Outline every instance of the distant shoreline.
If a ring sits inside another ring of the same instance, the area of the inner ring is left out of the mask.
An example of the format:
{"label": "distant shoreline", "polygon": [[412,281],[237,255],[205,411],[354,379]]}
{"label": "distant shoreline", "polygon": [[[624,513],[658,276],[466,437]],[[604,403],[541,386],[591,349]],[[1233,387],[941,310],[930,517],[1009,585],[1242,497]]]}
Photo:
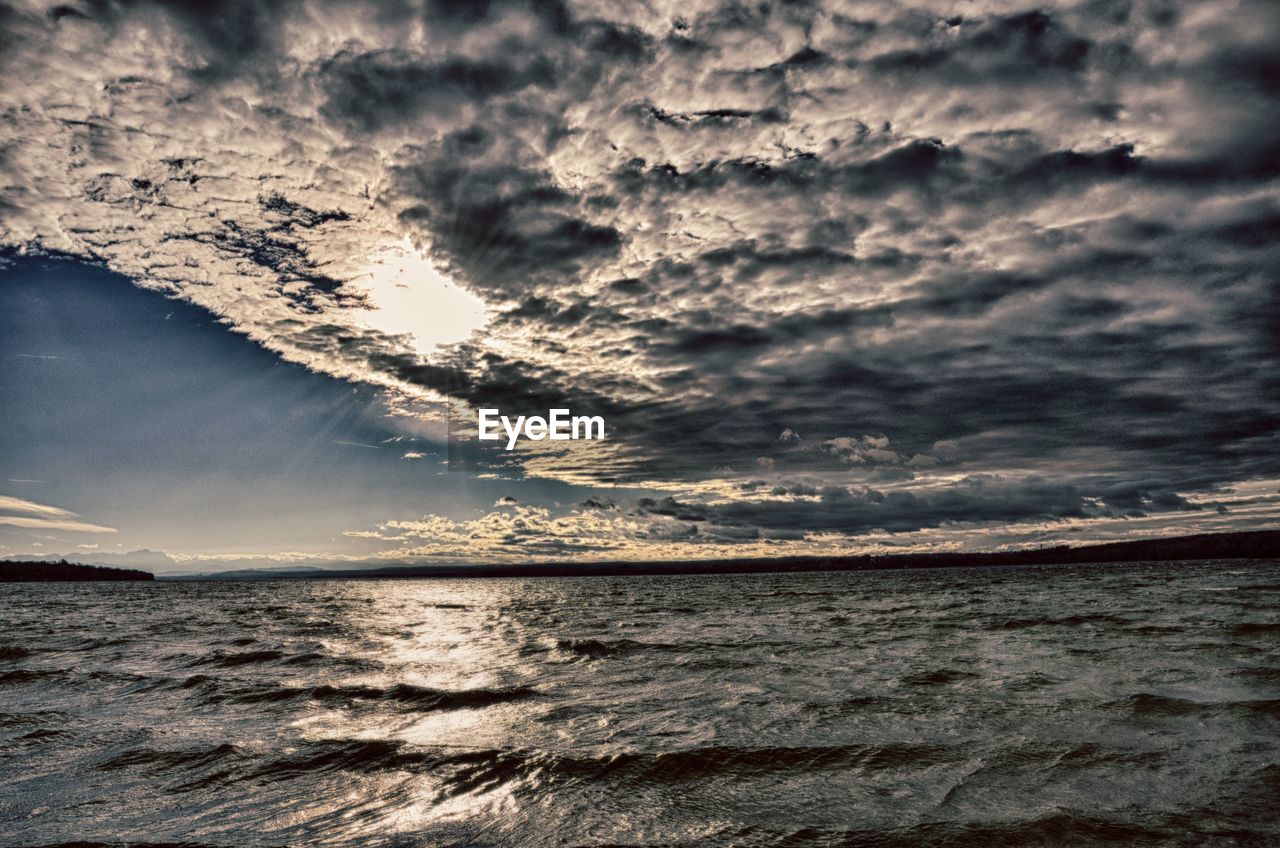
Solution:
{"label": "distant shoreline", "polygon": [[247,569],[201,574],[158,576],[143,570],[59,562],[0,561],[0,582],[151,581],[171,582],[245,580],[382,579],[710,575],[834,572],[960,568],[985,568],[1206,560],[1280,560],[1280,531],[1250,531],[1107,543],[1072,547],[1067,545],[1026,550],[964,553],[917,553],[821,557],[817,556],[658,561],[552,562],[521,564],[403,564],[364,568],[329,569],[317,567]]}
{"label": "distant shoreline", "polygon": [[70,563],[65,560],[53,562],[33,562],[0,560],[0,582],[109,582],[154,581],[156,575],[142,570]]}
{"label": "distant shoreline", "polygon": [[1075,547],[1063,546],[1016,551],[965,553],[928,553],[824,557],[793,557],[668,561],[555,562],[519,564],[435,565],[392,565],[372,568],[332,569],[296,567],[289,569],[245,569],[218,573],[161,577],[162,581],[288,579],[388,579],[480,577],[506,578],[518,577],[637,576],[796,573],[983,567],[1001,567],[1227,559],[1280,559],[1280,531],[1251,531],[1108,543]]}

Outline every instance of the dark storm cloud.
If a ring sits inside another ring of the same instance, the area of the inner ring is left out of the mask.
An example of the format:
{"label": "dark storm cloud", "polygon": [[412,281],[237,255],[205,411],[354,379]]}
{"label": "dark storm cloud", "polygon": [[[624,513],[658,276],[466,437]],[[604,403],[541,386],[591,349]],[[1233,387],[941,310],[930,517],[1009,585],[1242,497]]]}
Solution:
{"label": "dark storm cloud", "polygon": [[[43,17],[10,13],[3,26],[53,55],[106,35],[121,43],[147,33],[173,36],[145,62],[103,55],[100,98],[51,64],[2,105],[26,137],[54,139],[47,151],[15,141],[6,149],[6,241],[87,255],[203,305],[279,353],[328,372],[530,413],[558,404],[608,416],[611,440],[605,453],[521,456],[533,473],[693,487],[694,495],[642,504],[644,513],[728,527],[861,533],[874,528],[906,532],[962,521],[1012,523],[1178,512],[1234,482],[1280,476],[1280,317],[1280,134],[1274,125],[1280,17],[1268,3],[1063,2],[968,4],[961,13],[930,3],[699,4],[648,8],[585,3],[72,5]],[[354,320],[368,300],[360,282],[370,246],[408,238],[492,310],[485,331],[446,351],[419,350]],[[746,475],[769,477],[751,491],[733,488]]]}
{"label": "dark storm cloud", "polygon": [[402,52],[372,53],[336,56],[322,71],[321,80],[327,99],[322,111],[326,116],[351,125],[362,131],[377,131],[389,125],[413,119],[423,111],[450,116],[461,107],[530,88],[543,89],[555,84],[558,69],[545,57],[534,56],[521,63],[451,59],[435,64],[425,64]]}
{"label": "dark storm cloud", "polygon": [[945,45],[936,43],[884,53],[871,60],[876,70],[913,72],[924,71],[947,73],[962,83],[967,80],[987,82],[994,77],[1008,77],[1013,84],[1034,84],[1040,74],[1077,73],[1085,70],[1091,54],[1096,52],[1094,43],[1075,34],[1045,11],[1035,10],[968,22],[961,16],[949,17],[935,23],[934,28],[952,36]]}
{"label": "dark storm cloud", "polygon": [[[1145,517],[1148,513],[1197,509],[1158,480],[1073,485],[1032,478],[1013,484],[978,475],[951,486],[919,492],[797,484],[775,487],[768,498],[714,505],[685,504],[673,498],[641,498],[635,506],[641,514],[665,516],[684,521],[743,527],[766,533],[781,530],[836,532],[855,536],[877,531],[894,533],[941,527],[950,524],[1011,524],[1025,522],[1060,522],[1068,519]],[[800,495],[805,499],[778,498],[782,495]]]}

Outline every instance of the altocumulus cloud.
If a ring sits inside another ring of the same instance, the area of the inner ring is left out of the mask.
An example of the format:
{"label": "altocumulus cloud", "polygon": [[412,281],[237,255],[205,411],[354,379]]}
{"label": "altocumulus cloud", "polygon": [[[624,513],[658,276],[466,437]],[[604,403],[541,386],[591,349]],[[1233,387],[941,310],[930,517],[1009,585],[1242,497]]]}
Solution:
{"label": "altocumulus cloud", "polygon": [[[1011,524],[1189,516],[1239,486],[1280,478],[1280,243],[1279,16],[1270,2],[971,2],[958,12],[932,3],[494,3],[394,3],[18,4],[3,13],[0,240],[12,250],[65,253],[105,263],[145,286],[196,302],[281,356],[344,378],[372,381],[413,402],[450,390],[460,403],[606,415],[611,439],[603,445],[527,446],[517,461],[527,474],[670,490],[624,510],[575,512],[583,538],[651,539],[696,528],[701,540],[919,530],[963,521]],[[439,348],[370,326],[367,274],[405,239],[487,307],[488,325],[468,341]],[[552,516],[518,505],[477,526],[387,526],[374,534],[408,540],[421,531],[483,534],[512,546],[576,544]]]}

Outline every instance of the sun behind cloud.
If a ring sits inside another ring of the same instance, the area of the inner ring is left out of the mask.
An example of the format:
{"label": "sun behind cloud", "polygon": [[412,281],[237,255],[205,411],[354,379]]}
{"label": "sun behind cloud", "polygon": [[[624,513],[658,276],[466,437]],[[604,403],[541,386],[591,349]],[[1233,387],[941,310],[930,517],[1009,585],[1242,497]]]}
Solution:
{"label": "sun behind cloud", "polygon": [[427,356],[442,346],[464,341],[485,326],[489,318],[484,302],[438,272],[429,259],[406,238],[380,249],[371,259],[368,272],[353,279],[352,285],[367,292],[368,307],[356,311],[357,323],[393,335],[407,334],[418,352]]}

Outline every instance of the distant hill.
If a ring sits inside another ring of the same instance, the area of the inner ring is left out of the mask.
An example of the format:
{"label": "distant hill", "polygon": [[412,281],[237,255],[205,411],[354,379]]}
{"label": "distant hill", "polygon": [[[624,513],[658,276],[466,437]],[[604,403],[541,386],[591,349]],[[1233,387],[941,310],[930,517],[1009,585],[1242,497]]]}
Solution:
{"label": "distant hill", "polygon": [[75,564],[62,560],[54,562],[5,561],[0,561],[0,582],[57,582],[80,581],[153,581],[156,577],[151,573],[138,570]]}
{"label": "distant hill", "polygon": [[793,557],[666,561],[551,562],[523,564],[447,564],[414,565],[402,564],[334,570],[293,566],[287,569],[245,569],[174,579],[269,579],[576,576],[801,572],[968,567],[990,567],[1226,559],[1280,559],[1280,531],[1249,531],[1098,544],[1077,547],[1061,546],[1012,551],[965,553],[922,553],[821,557]]}
{"label": "distant hill", "polygon": [[7,560],[17,562],[46,562],[62,560],[84,564],[118,568],[142,569],[158,573],[179,568],[179,564],[165,553],[146,549],[140,549],[121,553],[93,551],[58,553],[56,552],[8,555]]}

